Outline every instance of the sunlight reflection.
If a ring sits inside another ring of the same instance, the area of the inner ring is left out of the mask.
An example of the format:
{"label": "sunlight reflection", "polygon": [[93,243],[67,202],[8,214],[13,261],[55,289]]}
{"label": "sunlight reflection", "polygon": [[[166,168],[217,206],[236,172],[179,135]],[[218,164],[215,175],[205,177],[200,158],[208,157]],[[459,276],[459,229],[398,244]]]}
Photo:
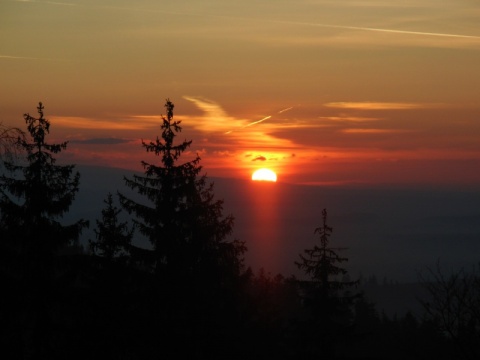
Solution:
{"label": "sunlight reflection", "polygon": [[280,212],[278,208],[280,203],[279,198],[279,188],[274,182],[253,182],[248,188],[248,194],[244,194],[248,197],[249,209],[252,209],[250,216],[252,225],[250,230],[249,239],[258,239],[255,243],[250,242],[247,245],[249,249],[248,254],[252,263],[257,264],[268,272],[273,269],[278,269],[281,265],[281,250],[279,246]]}

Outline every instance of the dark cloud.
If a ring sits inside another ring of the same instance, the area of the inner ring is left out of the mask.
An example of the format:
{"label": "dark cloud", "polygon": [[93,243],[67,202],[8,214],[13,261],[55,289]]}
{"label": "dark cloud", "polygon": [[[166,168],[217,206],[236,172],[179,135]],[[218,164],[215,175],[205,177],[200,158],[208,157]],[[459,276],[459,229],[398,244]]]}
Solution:
{"label": "dark cloud", "polygon": [[251,160],[254,161],[258,161],[256,160],[261,161],[266,161],[267,159],[263,156],[258,156],[253,159]]}
{"label": "dark cloud", "polygon": [[91,138],[93,139],[77,140],[71,140],[71,143],[86,144],[98,144],[111,145],[127,143],[131,141],[131,139],[110,138]]}

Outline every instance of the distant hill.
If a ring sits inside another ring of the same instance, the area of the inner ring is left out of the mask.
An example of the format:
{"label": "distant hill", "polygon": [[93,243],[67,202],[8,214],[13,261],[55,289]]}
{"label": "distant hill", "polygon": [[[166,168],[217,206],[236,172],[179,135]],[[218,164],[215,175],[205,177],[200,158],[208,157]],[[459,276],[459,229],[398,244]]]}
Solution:
{"label": "distant hill", "polygon": [[[328,223],[334,228],[330,244],[335,247],[345,247],[344,255],[349,258],[348,268],[352,277],[375,275],[379,279],[388,278],[396,281],[407,282],[417,281],[417,272],[434,266],[438,260],[447,268],[470,267],[480,262],[480,191],[468,190],[445,190],[382,188],[353,188],[318,186],[306,186],[281,183],[260,183],[247,180],[222,178],[208,178],[213,181],[216,198],[224,200],[224,214],[233,214],[235,218],[234,237],[246,242],[248,249],[246,263],[256,269],[262,267],[273,274],[280,273],[286,276],[299,273],[293,263],[304,249],[312,247],[315,241],[314,229],[320,225],[320,214],[323,208],[328,209]],[[91,220],[90,229],[84,235],[83,241],[93,236],[95,219],[99,218],[107,192],[115,193],[119,190],[134,197],[139,196],[124,187],[124,176],[131,177],[132,171],[114,168],[78,166],[81,176],[80,192],[65,222],[81,217]]]}
{"label": "distant hill", "polygon": [[[423,288],[418,284],[418,273],[436,265],[438,260],[447,271],[461,267],[468,268],[480,263],[480,191],[470,190],[448,190],[381,188],[353,188],[318,186],[306,186],[281,183],[255,183],[248,180],[221,178],[208,178],[213,183],[216,199],[224,199],[224,215],[232,213],[235,217],[234,238],[245,241],[248,248],[246,264],[256,271],[262,268],[274,275],[280,273],[287,277],[291,275],[301,276],[293,263],[301,252],[315,244],[314,229],[320,225],[322,208],[326,208],[328,212],[328,222],[333,228],[330,246],[345,248],[343,254],[350,259],[346,266],[352,278],[367,278],[373,275],[378,279],[378,284],[364,284],[361,288],[369,299],[375,303],[379,311],[391,316],[395,314],[402,316],[409,310],[417,314],[422,310],[416,298],[425,295]],[[124,176],[130,178],[134,172],[122,169],[87,166],[76,166],[81,174],[80,191],[70,212],[65,218],[65,223],[81,217],[90,220],[90,228],[83,234],[82,243],[86,244],[89,238],[94,238],[93,230],[104,206],[103,202],[108,192],[115,194],[120,191],[140,200],[139,196],[125,187]],[[140,240],[140,245],[148,246],[147,240]]]}

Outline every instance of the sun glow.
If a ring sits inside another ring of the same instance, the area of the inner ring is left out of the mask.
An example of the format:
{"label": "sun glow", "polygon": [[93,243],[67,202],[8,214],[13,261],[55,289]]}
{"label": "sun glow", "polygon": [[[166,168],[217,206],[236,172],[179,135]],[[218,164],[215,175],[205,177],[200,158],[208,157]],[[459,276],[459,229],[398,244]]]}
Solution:
{"label": "sun glow", "polygon": [[269,169],[267,169],[263,168],[263,169],[256,170],[252,175],[252,180],[257,181],[266,181],[275,182],[277,181],[277,177],[276,173]]}

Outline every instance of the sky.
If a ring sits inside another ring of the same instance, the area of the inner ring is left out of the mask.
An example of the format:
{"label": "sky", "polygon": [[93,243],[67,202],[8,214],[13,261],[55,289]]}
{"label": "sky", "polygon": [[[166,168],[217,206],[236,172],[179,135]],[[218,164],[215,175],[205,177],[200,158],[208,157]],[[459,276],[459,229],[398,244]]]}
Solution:
{"label": "sky", "polygon": [[38,102],[43,101],[46,116],[51,122],[50,141],[70,141],[62,162],[118,167],[140,170],[140,161],[157,162],[141,146],[141,140],[149,141],[158,136],[166,98],[175,103],[174,118],[183,122],[179,140],[194,140],[185,161],[199,154],[207,176],[247,179],[255,169],[266,167],[277,172],[279,181],[298,184],[437,186],[463,188],[480,184],[480,3],[476,0],[247,0],[243,1],[217,0],[136,1],[116,0],[68,0],[62,1],[0,0],[0,123],[25,128],[23,113],[35,114]]}

